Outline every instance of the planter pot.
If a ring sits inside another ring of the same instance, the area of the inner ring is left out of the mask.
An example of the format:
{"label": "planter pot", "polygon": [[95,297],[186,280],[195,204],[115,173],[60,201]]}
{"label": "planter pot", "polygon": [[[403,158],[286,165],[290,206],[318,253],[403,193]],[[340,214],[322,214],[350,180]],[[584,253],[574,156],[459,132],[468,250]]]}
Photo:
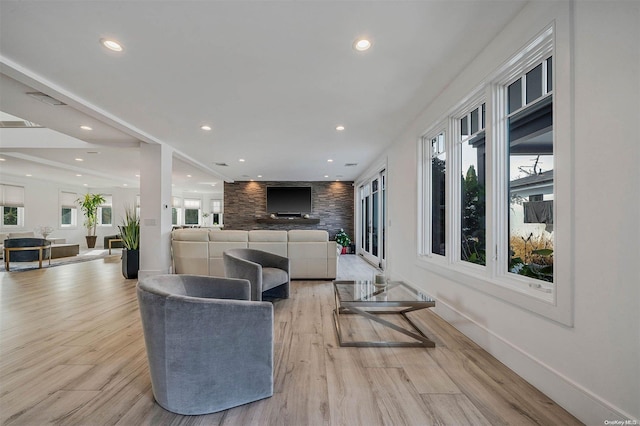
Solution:
{"label": "planter pot", "polygon": [[86,236],[86,239],[88,248],[94,248],[96,244],[97,236]]}
{"label": "planter pot", "polygon": [[134,279],[138,277],[139,263],[139,250],[134,250],[122,249],[122,270],[123,276],[127,279]]}
{"label": "planter pot", "polygon": [[347,254],[347,247],[342,247],[341,252],[341,254]]}

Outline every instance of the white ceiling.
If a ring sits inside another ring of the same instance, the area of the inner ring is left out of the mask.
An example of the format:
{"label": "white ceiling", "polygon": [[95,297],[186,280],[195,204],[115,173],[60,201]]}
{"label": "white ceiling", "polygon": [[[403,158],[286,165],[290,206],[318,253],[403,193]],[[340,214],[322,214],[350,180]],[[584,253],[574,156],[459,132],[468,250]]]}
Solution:
{"label": "white ceiling", "polygon": [[[176,149],[173,178],[176,185],[185,190],[219,191],[221,180],[353,180],[368,167],[455,75],[470,62],[524,5],[524,1],[452,0],[426,1],[0,1],[0,111],[37,123],[48,129],[0,129],[1,175],[45,174],[49,179],[68,184],[87,183],[90,187],[138,185],[138,143],[165,143]],[[25,95],[36,89],[64,102],[67,106],[51,106]],[[125,50],[117,55],[98,44],[102,37],[112,37],[122,43]],[[369,37],[374,46],[367,52],[356,52],[351,46],[360,35]],[[85,123],[94,128],[89,133],[78,128]],[[211,124],[213,131],[201,131],[201,124]],[[342,133],[334,130],[338,124],[346,126]]]}

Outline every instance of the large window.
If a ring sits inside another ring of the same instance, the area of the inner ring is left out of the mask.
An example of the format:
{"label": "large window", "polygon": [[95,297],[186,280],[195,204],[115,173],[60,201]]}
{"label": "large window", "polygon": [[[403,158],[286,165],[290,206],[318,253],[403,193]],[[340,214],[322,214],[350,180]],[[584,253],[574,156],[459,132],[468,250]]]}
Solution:
{"label": "large window", "polygon": [[1,228],[19,228],[24,226],[24,187],[19,186],[0,184],[0,207],[2,211],[2,217]]}
{"label": "large window", "polygon": [[459,130],[459,138],[458,147],[460,167],[460,210],[459,214],[460,220],[460,260],[482,265],[486,265],[486,244],[485,181],[486,175],[485,171],[486,151],[485,129],[486,103],[475,107],[458,120]]}
{"label": "large window", "polygon": [[98,207],[97,215],[98,219],[98,225],[103,226],[112,226],[113,224],[112,211],[113,213],[112,204],[112,196],[107,194],[103,194],[105,202]]}
{"label": "large window", "polygon": [[74,192],[61,191],[59,195],[60,205],[60,226],[63,228],[73,228],[77,226],[77,215],[78,207],[76,201],[78,198],[78,194]]}
{"label": "large window", "polygon": [[223,224],[223,200],[211,200],[211,213],[212,217],[211,224],[217,226]]}
{"label": "large window", "polygon": [[422,232],[419,256],[435,270],[447,267],[445,274],[460,273],[461,282],[475,282],[479,279],[500,287],[494,294],[505,295],[504,288],[516,290],[517,295],[532,296],[548,303],[554,303],[555,284],[554,275],[554,214],[555,192],[554,178],[553,73],[553,29],[548,28],[528,46],[481,85],[451,109],[445,122],[433,127],[422,139],[420,221]]}
{"label": "large window", "polygon": [[509,217],[508,236],[509,253],[508,264],[509,272],[553,283],[553,236],[554,178],[553,131],[552,58],[548,57],[520,76],[507,86],[507,100],[505,113],[507,117],[507,143],[509,170],[509,188],[508,213]]}
{"label": "large window", "polygon": [[176,226],[181,225],[182,211],[182,199],[179,197],[172,197],[172,225]]}
{"label": "large window", "polygon": [[442,132],[429,140],[429,146],[431,154],[431,239],[431,253],[444,256],[446,252],[446,161],[445,134]]}
{"label": "large window", "polygon": [[422,226],[424,230],[421,253],[428,256],[432,255],[445,256],[447,252],[447,211],[447,164],[445,131],[439,129],[422,138],[422,156],[423,160],[422,175],[423,198],[422,202],[423,210]]}
{"label": "large window", "polygon": [[201,199],[192,199],[184,198],[184,225],[189,225],[196,226],[200,225],[201,203]]}

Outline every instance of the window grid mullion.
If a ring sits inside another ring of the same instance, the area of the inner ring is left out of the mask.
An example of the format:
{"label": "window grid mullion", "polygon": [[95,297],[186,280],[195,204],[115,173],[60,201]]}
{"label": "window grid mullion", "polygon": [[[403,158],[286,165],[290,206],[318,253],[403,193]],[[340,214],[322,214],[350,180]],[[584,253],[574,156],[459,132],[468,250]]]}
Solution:
{"label": "window grid mullion", "polygon": [[[460,119],[450,119],[450,133],[449,142],[450,150],[449,163],[447,169],[447,173],[449,192],[450,196],[447,205],[448,240],[447,245],[448,251],[447,256],[450,263],[456,263],[460,261],[461,221],[461,193],[460,182],[457,177],[461,176],[461,149],[462,139],[460,129]],[[471,113],[467,113],[467,134],[470,135],[471,131]],[[468,140],[471,136],[467,136],[464,140]]]}

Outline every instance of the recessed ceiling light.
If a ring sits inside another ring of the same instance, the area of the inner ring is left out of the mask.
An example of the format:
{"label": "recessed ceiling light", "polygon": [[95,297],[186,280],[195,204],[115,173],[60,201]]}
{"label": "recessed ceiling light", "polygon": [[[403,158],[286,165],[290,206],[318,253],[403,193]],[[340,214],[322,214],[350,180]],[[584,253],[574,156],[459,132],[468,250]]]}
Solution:
{"label": "recessed ceiling light", "polygon": [[135,177],[140,178],[140,174],[136,174]]}
{"label": "recessed ceiling light", "polygon": [[127,187],[129,185],[125,183],[125,184],[122,185],[125,187]]}
{"label": "recessed ceiling light", "polygon": [[257,175],[258,178],[262,178],[262,175]]}
{"label": "recessed ceiling light", "polygon": [[245,159],[244,158],[240,158],[239,161],[240,162],[245,162]]}
{"label": "recessed ceiling light", "polygon": [[118,42],[114,40],[110,39],[102,38],[101,37],[100,42],[102,45],[110,50],[117,52],[121,52],[123,49],[122,45]]}
{"label": "recessed ceiling light", "polygon": [[338,131],[342,131],[346,128],[342,125],[338,125],[337,127],[336,125],[336,130]]}
{"label": "recessed ceiling light", "polygon": [[212,127],[208,125],[202,125],[200,128],[205,131],[209,131],[212,130]]}
{"label": "recessed ceiling light", "polygon": [[364,51],[368,50],[371,46],[372,45],[370,41],[366,39],[362,38],[357,40],[356,40],[353,45],[356,50],[360,51]]}
{"label": "recessed ceiling light", "polygon": [[82,158],[75,158],[75,161],[81,162],[84,161]]}
{"label": "recessed ceiling light", "polygon": [[83,130],[89,131],[93,130],[92,127],[85,125],[83,125],[79,127]]}
{"label": "recessed ceiling light", "polygon": [[82,177],[82,174],[77,174],[74,176],[78,177]]}
{"label": "recessed ceiling light", "polygon": [[0,161],[6,161],[6,159],[4,158],[0,158]]}
{"label": "recessed ceiling light", "polygon": [[332,161],[333,163],[333,159],[328,159],[327,162],[331,163]]}
{"label": "recessed ceiling light", "polygon": [[185,175],[189,178],[190,178],[193,176],[189,174]]}
{"label": "recessed ceiling light", "polygon": [[89,185],[85,183],[82,185],[86,187]]}
{"label": "recessed ceiling light", "polygon": [[27,174],[24,176],[30,177],[33,175],[31,174]]}
{"label": "recessed ceiling light", "polygon": [[328,178],[330,176],[328,175],[324,175],[324,178]]}

